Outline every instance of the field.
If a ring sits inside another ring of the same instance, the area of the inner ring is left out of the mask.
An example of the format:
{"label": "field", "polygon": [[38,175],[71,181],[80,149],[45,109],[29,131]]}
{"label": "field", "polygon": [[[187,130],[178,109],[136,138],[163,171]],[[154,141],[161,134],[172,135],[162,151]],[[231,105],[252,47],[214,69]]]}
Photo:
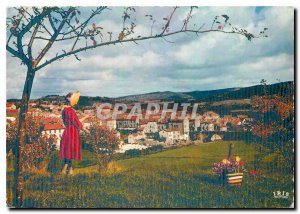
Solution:
{"label": "field", "polygon": [[[220,161],[227,157],[229,142],[215,142],[215,143],[196,145],[175,149],[140,157],[115,161],[110,166],[107,173],[98,173],[94,164],[95,158],[89,153],[84,153],[85,162],[76,163],[75,176],[61,176],[59,171],[27,173],[26,175],[24,207],[61,208],[86,208],[161,208],[283,208],[290,207],[293,201],[293,184],[291,176],[272,173],[265,170],[259,171],[257,176],[251,176],[250,173],[246,173],[241,187],[235,187],[223,186],[218,176],[212,174],[211,167],[213,162]],[[234,152],[245,161],[248,172],[253,169],[254,149],[251,145],[234,141]],[[12,172],[8,165],[7,180],[7,204],[11,207],[12,189]],[[289,198],[274,198],[273,191],[285,191],[290,193]]]}

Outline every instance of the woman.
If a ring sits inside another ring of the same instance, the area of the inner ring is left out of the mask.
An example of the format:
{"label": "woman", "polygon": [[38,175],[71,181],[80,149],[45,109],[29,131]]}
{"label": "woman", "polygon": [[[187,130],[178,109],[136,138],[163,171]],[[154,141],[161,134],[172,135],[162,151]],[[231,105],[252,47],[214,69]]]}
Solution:
{"label": "woman", "polygon": [[60,159],[64,162],[64,166],[62,170],[62,174],[67,174],[67,170],[71,174],[73,174],[72,160],[82,160],[81,151],[81,144],[79,131],[83,128],[81,121],[82,121],[89,116],[86,116],[80,120],[78,118],[75,111],[72,107],[77,104],[80,95],[79,91],[74,93],[70,93],[66,95],[66,101],[69,105],[64,108],[62,112],[62,117],[65,128],[61,139],[60,148]]}

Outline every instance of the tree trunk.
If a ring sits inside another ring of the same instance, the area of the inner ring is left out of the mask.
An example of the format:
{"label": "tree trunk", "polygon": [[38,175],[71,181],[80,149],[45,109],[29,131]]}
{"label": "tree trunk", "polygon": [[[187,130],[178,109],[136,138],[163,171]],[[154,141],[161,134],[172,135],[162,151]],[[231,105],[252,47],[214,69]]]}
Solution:
{"label": "tree trunk", "polygon": [[23,155],[25,146],[26,132],[26,114],[28,110],[28,104],[30,97],[33,82],[35,74],[34,70],[32,68],[28,68],[22,96],[19,115],[18,130],[17,139],[14,150],[14,154],[15,158],[14,163],[14,187],[13,194],[14,192],[13,206],[17,208],[21,208],[23,203],[23,191],[24,187],[23,174],[24,166],[23,159]]}

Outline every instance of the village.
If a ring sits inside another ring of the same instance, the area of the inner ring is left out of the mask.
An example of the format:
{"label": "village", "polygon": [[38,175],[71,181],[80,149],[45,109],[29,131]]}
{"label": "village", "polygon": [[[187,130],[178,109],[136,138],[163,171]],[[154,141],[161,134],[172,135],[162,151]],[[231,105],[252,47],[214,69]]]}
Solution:
{"label": "village", "polygon": [[[79,119],[86,117],[82,122],[84,128],[88,129],[92,121],[97,121],[100,125],[105,126],[112,130],[120,140],[120,146],[116,153],[124,153],[129,150],[134,149],[140,150],[159,145],[165,148],[181,145],[185,145],[206,143],[221,140],[230,132],[242,132],[251,131],[252,118],[242,114],[234,116],[228,115],[221,116],[213,111],[208,111],[201,114],[197,113],[192,116],[192,112],[183,112],[180,110],[173,113],[168,111],[163,118],[161,115],[162,111],[159,111],[147,116],[146,109],[142,109],[141,116],[130,115],[131,107],[125,112],[120,112],[116,115],[113,115],[113,106],[107,106],[101,109],[101,117],[99,117],[99,106],[102,103],[96,103],[92,106],[82,110],[76,110]],[[60,149],[60,140],[64,130],[63,122],[61,117],[63,108],[60,103],[46,102],[40,103],[30,102],[29,105],[28,113],[43,119],[43,129],[42,134],[48,136],[53,135],[57,136],[56,149]],[[19,114],[19,110],[16,104],[10,102],[6,104],[6,111],[7,115],[6,119],[7,123],[15,121]],[[160,105],[159,101],[157,104]]]}

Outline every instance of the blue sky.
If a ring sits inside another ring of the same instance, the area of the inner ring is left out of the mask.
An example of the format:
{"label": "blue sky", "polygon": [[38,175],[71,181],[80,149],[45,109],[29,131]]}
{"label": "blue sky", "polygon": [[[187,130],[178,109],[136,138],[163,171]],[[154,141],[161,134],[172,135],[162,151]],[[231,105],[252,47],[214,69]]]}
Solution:
{"label": "blue sky", "polygon": [[[244,87],[257,84],[264,78],[270,83],[293,80],[294,76],[294,9],[289,7],[201,7],[194,12],[192,25],[199,26],[205,23],[204,28],[210,28],[212,21],[216,15],[226,14],[230,17],[229,21],[235,26],[242,27],[255,34],[264,28],[268,28],[268,38],[259,38],[250,42],[243,36],[218,33],[203,34],[198,37],[193,34],[184,34],[176,35],[166,38],[173,43],[166,42],[162,39],[155,39],[139,42],[139,44],[130,43],[98,48],[94,50],[79,54],[81,62],[76,61],[74,57],[67,58],[51,65],[37,72],[32,91],[32,98],[36,98],[50,94],[66,95],[69,91],[80,90],[82,95],[95,96],[106,96],[113,97],[158,91],[183,91],[206,90],[234,87]],[[145,14],[152,14],[158,22],[153,27],[153,32],[159,32],[162,25],[162,19],[171,13],[173,7],[136,7],[136,21],[137,27],[135,35],[149,35],[151,23]],[[20,62],[7,54],[7,98],[20,98],[26,73],[25,67],[20,66]],[[105,32],[112,31],[117,36],[122,26],[122,19],[123,7],[111,7],[111,10],[105,12],[93,22],[104,28],[104,40],[108,39]],[[175,15],[170,27],[171,31],[180,28],[189,7],[180,7]],[[49,59],[63,48],[69,48],[71,43],[65,43],[54,46],[44,60]],[[92,8],[82,8],[82,18],[89,13]],[[43,46],[43,43],[36,43],[36,50]],[[12,14],[13,10],[8,10],[8,15]]]}

